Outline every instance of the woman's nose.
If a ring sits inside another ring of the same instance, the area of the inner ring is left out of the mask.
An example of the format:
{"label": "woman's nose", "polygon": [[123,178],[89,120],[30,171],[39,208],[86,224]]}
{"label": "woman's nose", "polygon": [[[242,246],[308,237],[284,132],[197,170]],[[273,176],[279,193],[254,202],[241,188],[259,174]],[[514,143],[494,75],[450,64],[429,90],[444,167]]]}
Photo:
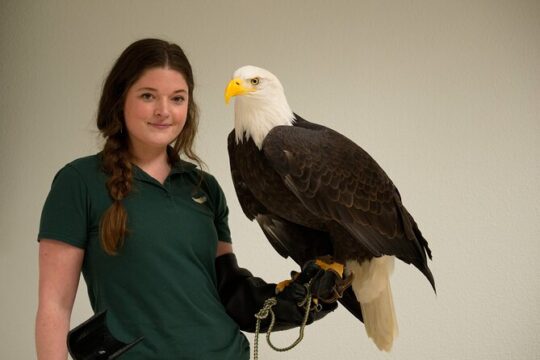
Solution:
{"label": "woman's nose", "polygon": [[167,99],[161,99],[156,103],[155,114],[156,116],[161,118],[165,118],[169,116],[169,109]]}

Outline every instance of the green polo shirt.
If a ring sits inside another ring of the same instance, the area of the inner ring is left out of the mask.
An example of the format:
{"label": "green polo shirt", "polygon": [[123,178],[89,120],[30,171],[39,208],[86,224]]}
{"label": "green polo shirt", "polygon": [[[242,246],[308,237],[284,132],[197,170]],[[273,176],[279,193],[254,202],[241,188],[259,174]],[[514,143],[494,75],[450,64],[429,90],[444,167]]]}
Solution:
{"label": "green polo shirt", "polygon": [[183,161],[173,167],[163,185],[134,165],[132,192],[122,201],[128,213],[128,235],[118,256],[109,256],[102,250],[99,240],[99,224],[103,213],[112,203],[106,187],[107,176],[101,170],[101,158],[98,154],[73,161],[58,172],[44,206],[40,225],[39,238],[58,240],[86,250],[81,271],[87,284],[89,299],[95,313],[108,309],[107,320],[112,333],[120,340],[127,342],[144,335],[144,340],[123,356],[123,360],[213,359],[228,360],[249,359],[249,344],[234,321],[227,315],[217,292],[214,262],[218,240],[231,241],[227,220],[228,210],[223,192],[214,177],[204,172],[203,184],[198,186],[199,172],[194,165]]}

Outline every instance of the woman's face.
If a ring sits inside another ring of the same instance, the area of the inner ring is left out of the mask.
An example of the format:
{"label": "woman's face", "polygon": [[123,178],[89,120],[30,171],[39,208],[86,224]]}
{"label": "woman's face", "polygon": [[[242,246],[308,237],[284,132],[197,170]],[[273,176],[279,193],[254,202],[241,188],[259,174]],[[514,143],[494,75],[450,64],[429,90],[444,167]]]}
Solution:
{"label": "woman's face", "polygon": [[177,138],[184,126],[188,111],[188,86],[182,74],[169,68],[153,68],[145,71],[141,77],[129,88],[124,105],[124,117],[131,146],[136,150],[164,149]]}

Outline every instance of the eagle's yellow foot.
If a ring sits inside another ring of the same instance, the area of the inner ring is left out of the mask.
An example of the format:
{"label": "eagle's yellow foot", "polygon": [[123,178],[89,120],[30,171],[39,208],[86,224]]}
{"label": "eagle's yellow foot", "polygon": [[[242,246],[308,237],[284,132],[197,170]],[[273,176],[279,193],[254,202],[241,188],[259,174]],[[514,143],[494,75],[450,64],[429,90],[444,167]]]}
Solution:
{"label": "eagle's yellow foot", "polygon": [[353,274],[343,277],[344,271],[344,265],[333,261],[332,257],[328,256],[315,259],[315,264],[320,267],[324,271],[315,287],[312,290],[314,296],[323,302],[327,303],[331,303],[336,301],[342,297],[347,288],[351,286],[353,279]]}
{"label": "eagle's yellow foot", "polygon": [[[342,297],[344,293],[351,284],[353,279],[352,274],[344,278],[344,265],[338,262],[334,262],[331,256],[326,256],[306,262],[303,267],[301,273],[291,272],[291,280],[284,280],[277,284],[275,290],[276,294],[282,293],[289,286],[296,281],[300,285],[311,283],[311,291],[315,305],[320,301],[326,303],[333,303]],[[300,288],[296,287],[294,289],[291,287],[289,292],[297,293],[305,289],[302,285]]]}
{"label": "eagle's yellow foot", "polygon": [[291,284],[293,280],[286,280],[279,282],[276,286],[276,290],[275,288],[276,294],[282,292],[286,287]]}
{"label": "eagle's yellow foot", "polygon": [[344,268],[343,264],[337,262],[333,262],[332,258],[329,256],[324,256],[326,257],[321,257],[315,260],[315,263],[322,269],[326,271],[327,270],[332,270],[336,272],[340,277],[343,277]]}

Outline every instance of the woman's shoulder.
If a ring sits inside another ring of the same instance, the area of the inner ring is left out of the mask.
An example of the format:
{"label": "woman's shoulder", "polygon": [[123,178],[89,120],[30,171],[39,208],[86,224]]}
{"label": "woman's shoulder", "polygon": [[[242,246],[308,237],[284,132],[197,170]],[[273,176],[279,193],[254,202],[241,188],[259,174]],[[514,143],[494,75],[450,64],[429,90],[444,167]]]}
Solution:
{"label": "woman's shoulder", "polygon": [[197,169],[201,175],[204,182],[209,186],[212,191],[220,191],[221,188],[217,179],[214,175],[207,171],[201,169]]}
{"label": "woman's shoulder", "polygon": [[70,162],[65,166],[70,166],[78,170],[94,170],[98,169],[98,171],[101,167],[101,153],[97,153],[97,154],[81,157]]}
{"label": "woman's shoulder", "polygon": [[76,177],[85,182],[92,181],[100,179],[105,175],[102,170],[101,161],[101,157],[100,153],[91,155],[75,159],[66,164],[58,173],[57,176],[62,175],[67,176],[65,175],[71,174],[72,177]]}
{"label": "woman's shoulder", "polygon": [[218,181],[215,176],[206,170],[201,169],[200,167],[193,163],[186,161],[182,159],[174,165],[173,172],[182,172],[186,174],[190,177],[191,181],[194,185],[198,186],[202,185],[203,188],[206,189],[212,193],[218,193],[222,192],[221,187]]}

